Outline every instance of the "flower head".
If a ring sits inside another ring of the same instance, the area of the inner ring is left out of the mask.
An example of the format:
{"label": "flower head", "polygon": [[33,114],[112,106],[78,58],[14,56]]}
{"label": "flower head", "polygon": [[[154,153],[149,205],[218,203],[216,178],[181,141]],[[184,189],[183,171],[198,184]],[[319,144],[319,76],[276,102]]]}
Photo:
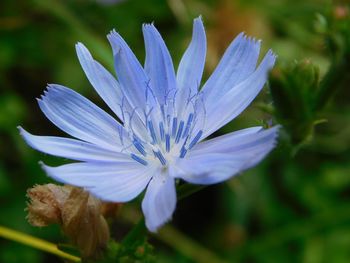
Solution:
{"label": "flower head", "polygon": [[83,187],[104,201],[125,202],[134,198],[146,189],[142,205],[148,230],[155,231],[172,217],[176,204],[175,178],[179,178],[194,184],[212,184],[224,181],[236,174],[255,165],[274,147],[277,134],[277,127],[265,130],[260,127],[254,127],[227,134],[207,141],[202,140],[238,116],[252,101],[263,87],[267,79],[267,73],[274,65],[275,55],[269,50],[258,66],[260,42],[246,36],[242,33],[237,36],[228,48],[216,69],[201,89],[199,88],[204,68],[206,51],[206,37],[201,17],[194,20],[193,37],[181,60],[176,74],[168,49],[156,28],[151,24],[144,24],[143,30],[146,52],[145,66],[141,65],[122,37],[114,30],[107,36],[112,47],[117,79],[95,60],[83,44],[77,43],[76,49],[80,63],[88,79],[97,92],[117,117],[119,121],[82,96],[70,89],[56,84],[49,85],[43,96],[38,100],[40,108],[51,122],[76,139],[33,135],[20,128],[21,134],[30,146],[42,152],[71,159],[78,162],[55,167],[43,166],[48,175],[60,182]]}

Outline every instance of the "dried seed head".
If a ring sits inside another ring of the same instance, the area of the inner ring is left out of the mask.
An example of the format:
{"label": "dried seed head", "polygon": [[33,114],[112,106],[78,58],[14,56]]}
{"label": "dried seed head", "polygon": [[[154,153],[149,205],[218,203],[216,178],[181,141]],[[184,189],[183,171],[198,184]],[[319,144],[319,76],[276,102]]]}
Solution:
{"label": "dried seed head", "polygon": [[102,250],[106,247],[109,239],[109,228],[104,218],[101,213],[102,202],[80,188],[68,186],[60,186],[51,184],[45,185],[38,185],[28,190],[28,196],[30,199],[28,206],[28,222],[35,226],[47,226],[48,224],[57,223],[61,225],[63,231],[80,250],[83,258],[90,258],[98,256]]}
{"label": "dried seed head", "polygon": [[59,186],[52,184],[45,185],[37,185],[27,191],[27,196],[29,197],[30,201],[27,208],[28,214],[27,218],[30,224],[41,227],[46,226],[50,224],[55,223],[61,224],[61,211],[62,205],[68,197],[70,190],[65,187]]}

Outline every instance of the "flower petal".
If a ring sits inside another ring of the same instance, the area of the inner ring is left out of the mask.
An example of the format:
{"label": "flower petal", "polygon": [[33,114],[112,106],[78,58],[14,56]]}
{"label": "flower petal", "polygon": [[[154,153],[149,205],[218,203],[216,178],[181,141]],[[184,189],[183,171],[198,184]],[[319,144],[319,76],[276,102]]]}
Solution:
{"label": "flower petal", "polygon": [[81,65],[84,71],[92,86],[94,87],[96,91],[106,103],[121,120],[124,121],[124,116],[122,104],[127,109],[125,110],[130,110],[130,105],[125,105],[125,102],[122,102],[124,95],[117,80],[104,68],[101,64],[94,60],[92,56],[86,47],[82,43],[78,43],[76,46],[76,51]]}
{"label": "flower petal", "polygon": [[144,125],[143,121],[137,113],[132,115],[133,109],[128,99],[124,94],[118,82],[101,64],[94,60],[87,48],[83,44],[79,43],[76,46],[77,54],[82,67],[87,77],[97,92],[100,96],[118,117],[123,123],[125,128],[131,128],[130,126],[135,127],[134,132],[140,137],[145,137],[144,129]]}
{"label": "flower petal", "polygon": [[241,171],[244,162],[243,158],[229,156],[231,155],[216,153],[210,153],[212,154],[194,155],[190,157],[187,155],[185,159],[180,159],[177,163],[172,169],[173,169],[172,175],[176,178],[180,178],[190,183],[206,185],[218,183],[224,181]]}
{"label": "flower petal", "polygon": [[238,35],[227,49],[215,70],[204,85],[202,91],[204,96],[204,100],[209,104],[218,102],[216,101],[223,96],[236,85],[247,78],[255,70],[260,50],[260,41],[255,41],[254,39],[248,38],[242,33]]}
{"label": "flower petal", "polygon": [[49,120],[62,130],[74,137],[100,146],[107,149],[121,151],[125,142],[127,143],[128,138],[124,129],[115,119],[84,97],[72,90],[60,85],[53,84],[48,86],[48,88],[41,100],[38,100],[40,108]]}
{"label": "flower petal", "polygon": [[207,118],[206,123],[206,127],[202,137],[203,139],[229,122],[241,113],[254,99],[263,87],[268,78],[268,72],[273,66],[276,58],[271,49],[265,56],[256,71],[245,80],[241,82],[214,103],[210,104],[205,99],[206,113]]}
{"label": "flower petal", "polygon": [[158,174],[152,178],[147,188],[145,196],[142,202],[142,208],[145,218],[147,228],[152,232],[156,232],[158,228],[171,219],[171,218],[176,206],[176,197],[175,182],[174,178],[164,174]]}
{"label": "flower petal", "polygon": [[85,188],[104,201],[121,202],[130,201],[142,192],[153,175],[154,171],[150,166],[146,167],[134,161],[129,162],[102,163],[76,163],[64,165],[57,167],[50,167],[42,164],[43,168],[48,175],[49,176],[58,181],[64,183]]}
{"label": "flower petal", "polygon": [[191,153],[198,153],[202,152],[207,153],[225,153],[230,152],[238,146],[243,144],[250,140],[254,140],[264,134],[259,132],[263,131],[263,127],[259,126],[255,126],[257,127],[252,127],[236,131],[208,140],[201,142],[196,145],[191,149]]}
{"label": "flower petal", "polygon": [[145,44],[146,52],[145,66],[145,70],[148,75],[150,79],[150,84],[160,105],[166,104],[167,100],[175,96],[176,92],[176,82],[175,73],[172,60],[168,50],[160,34],[154,26],[153,24],[143,24],[143,32]]}
{"label": "flower petal", "polygon": [[190,44],[184,54],[180,62],[177,72],[177,78],[178,90],[176,96],[177,110],[180,111],[183,109],[183,103],[196,94],[197,94],[199,85],[200,85],[205,64],[206,50],[207,47],[205,31],[201,17],[194,19],[192,39]]}
{"label": "flower petal", "polygon": [[113,31],[107,36],[113,50],[115,68],[119,82],[125,95],[133,108],[140,108],[146,111],[147,105],[151,107],[155,105],[155,99],[154,94],[149,84],[150,80],[147,76],[143,68],[131,50],[121,36],[117,32]]}
{"label": "flower petal", "polygon": [[79,161],[111,162],[120,161],[130,161],[130,155],[125,154],[118,152],[105,149],[93,144],[82,141],[69,138],[56,137],[50,136],[38,136],[30,134],[21,127],[19,127],[20,133],[29,146],[35,149],[48,154],[66,158]]}
{"label": "flower petal", "polygon": [[212,184],[224,181],[244,170],[254,166],[262,160],[275,146],[278,128],[278,126],[267,130],[256,132],[255,128],[249,131],[230,134],[207,141],[196,145],[184,159],[179,159],[176,164],[174,169],[173,176],[181,178],[191,183],[200,184]]}

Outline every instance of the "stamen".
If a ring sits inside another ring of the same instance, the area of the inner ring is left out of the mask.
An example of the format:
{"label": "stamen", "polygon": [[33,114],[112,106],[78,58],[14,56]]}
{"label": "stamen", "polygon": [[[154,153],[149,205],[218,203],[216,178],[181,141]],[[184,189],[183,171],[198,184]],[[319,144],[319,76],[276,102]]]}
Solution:
{"label": "stamen", "polygon": [[180,151],[180,158],[184,158],[187,152],[187,151],[183,145]]}
{"label": "stamen", "polygon": [[143,165],[147,166],[148,162],[134,154],[131,154],[131,158]]}
{"label": "stamen", "polygon": [[135,139],[134,137],[133,144],[138,151],[144,156],[146,156],[146,152],[142,143],[136,138]]}
{"label": "stamen", "polygon": [[170,150],[170,135],[168,134],[165,135],[166,145],[166,151],[169,152]]}
{"label": "stamen", "polygon": [[164,130],[164,125],[162,121],[159,123],[160,134],[162,142],[163,141],[164,141],[165,136],[164,138],[165,133]]}
{"label": "stamen", "polygon": [[152,140],[152,144],[155,144],[157,141],[157,139],[154,128],[153,123],[152,121],[148,121],[148,126],[151,136]]}
{"label": "stamen", "polygon": [[153,152],[156,158],[157,157],[163,166],[164,165],[166,164],[166,160],[160,151],[153,151]]}
{"label": "stamen", "polygon": [[191,149],[199,140],[203,133],[203,132],[201,129],[196,135],[192,141],[191,141],[189,145],[189,149]]}
{"label": "stamen", "polygon": [[193,119],[193,115],[194,117],[193,113],[190,113],[187,121],[185,132],[183,134],[182,138],[184,138],[188,136],[189,130],[190,130]]}
{"label": "stamen", "polygon": [[177,117],[175,117],[174,119],[173,117],[172,130],[172,137],[174,138],[176,134],[177,126]]}
{"label": "stamen", "polygon": [[184,125],[184,121],[180,121],[179,127],[175,141],[177,143],[178,143],[181,137],[181,136],[183,129]]}

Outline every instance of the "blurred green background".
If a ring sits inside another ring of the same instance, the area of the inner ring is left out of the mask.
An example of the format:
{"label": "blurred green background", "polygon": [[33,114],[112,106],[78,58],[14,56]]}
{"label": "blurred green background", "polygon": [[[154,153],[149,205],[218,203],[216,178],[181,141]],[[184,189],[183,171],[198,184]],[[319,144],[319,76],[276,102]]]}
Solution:
{"label": "blurred green background", "polygon": [[[62,135],[41,113],[35,99],[41,95],[47,83],[58,83],[74,89],[103,107],[102,102],[88,82],[75,55],[74,43],[81,41],[88,47],[97,60],[112,70],[112,57],[105,35],[114,28],[125,38],[140,60],[145,60],[141,26],[145,22],[154,22],[164,38],[177,65],[191,38],[193,18],[202,15],[207,30],[208,48],[205,78],[212,72],[225,49],[236,35],[242,31],[262,40],[263,52],[271,47],[278,56],[277,70],[293,63],[297,60],[315,64],[319,69],[321,77],[325,75],[333,60],[327,41],[328,16],[340,20],[348,18],[347,2],[335,3],[324,0],[182,0],[126,0],[122,1],[64,0],[33,0],[21,1],[1,0],[0,5],[0,224],[56,243],[66,242],[58,227],[52,226],[40,229],[30,226],[26,220],[26,190],[36,184],[51,182],[38,165],[38,161],[42,160],[51,165],[60,164],[66,161],[41,154],[29,148],[20,137],[16,128],[19,124],[35,134],[48,135]],[[316,263],[321,262],[350,263],[350,91],[349,82],[338,85],[328,84],[334,90],[331,100],[313,115],[312,120],[327,120],[308,130],[299,141],[291,140],[291,130],[296,125],[290,120],[281,134],[279,145],[269,157],[256,167],[224,183],[209,187],[179,202],[173,219],[164,232],[149,238],[156,262],[294,262]],[[284,115],[274,111],[270,90],[266,87],[251,106],[238,118],[215,134],[219,135],[238,129],[272,121],[282,120]],[[0,238],[0,262],[63,262],[58,257]],[[112,227],[112,236],[118,241],[132,228],[134,219],[140,211],[139,200],[125,205]],[[213,258],[209,261],[206,252]],[[348,69],[341,73],[350,74]],[[296,91],[300,85],[294,85]]]}

